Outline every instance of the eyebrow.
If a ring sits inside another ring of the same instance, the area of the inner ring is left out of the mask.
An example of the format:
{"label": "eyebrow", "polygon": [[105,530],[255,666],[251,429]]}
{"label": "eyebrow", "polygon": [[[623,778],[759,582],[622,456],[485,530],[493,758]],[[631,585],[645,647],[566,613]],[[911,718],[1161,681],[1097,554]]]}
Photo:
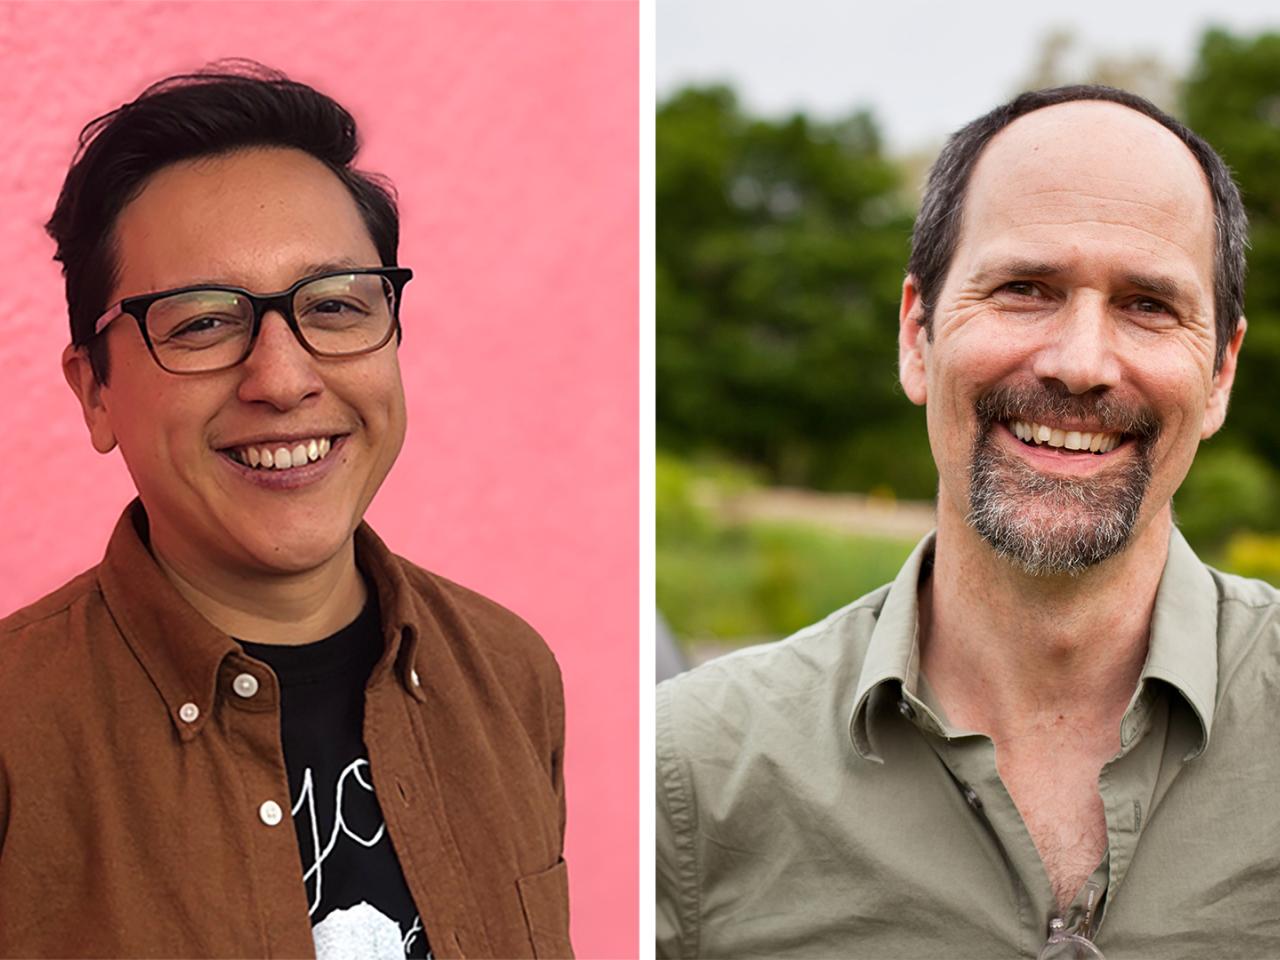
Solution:
{"label": "eyebrow", "polygon": [[1066,268],[1064,264],[1049,261],[1018,259],[1001,261],[983,268],[974,275],[974,280],[981,283],[998,278],[1019,277],[1040,278],[1065,272]]}
{"label": "eyebrow", "polygon": [[[974,278],[979,283],[1002,277],[1044,278],[1067,272],[1067,264],[1052,261],[1021,259],[1015,259],[994,264],[979,271]],[[1127,273],[1122,278],[1125,285],[1169,301],[1186,302],[1189,298],[1182,285],[1168,276],[1144,273]]]}
{"label": "eyebrow", "polygon": [[1142,274],[1129,274],[1124,277],[1126,284],[1154,295],[1163,299],[1174,301],[1181,301],[1186,299],[1181,286],[1175,281],[1170,278],[1162,276]]}
{"label": "eyebrow", "polygon": [[[362,269],[370,266],[352,258],[346,257],[333,260],[310,262],[304,265],[301,270],[300,276],[304,277],[315,274],[339,271],[347,269]],[[381,266],[380,262],[377,266]]]}

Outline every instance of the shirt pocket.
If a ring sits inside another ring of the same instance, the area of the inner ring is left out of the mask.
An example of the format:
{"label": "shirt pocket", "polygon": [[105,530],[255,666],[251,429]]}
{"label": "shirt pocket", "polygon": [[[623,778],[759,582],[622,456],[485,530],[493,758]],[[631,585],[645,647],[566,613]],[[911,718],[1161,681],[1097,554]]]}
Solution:
{"label": "shirt pocket", "polygon": [[561,859],[549,869],[517,879],[517,885],[527,927],[534,951],[534,957],[543,960],[550,958],[573,958],[573,952],[569,937],[569,911],[567,869],[565,861]]}

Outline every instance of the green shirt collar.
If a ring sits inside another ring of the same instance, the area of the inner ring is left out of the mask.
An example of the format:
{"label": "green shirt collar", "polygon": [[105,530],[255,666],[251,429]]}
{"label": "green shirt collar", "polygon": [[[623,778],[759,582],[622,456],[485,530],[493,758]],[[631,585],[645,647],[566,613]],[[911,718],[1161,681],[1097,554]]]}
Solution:
{"label": "green shirt collar", "polygon": [[[1218,685],[1217,652],[1217,589],[1212,577],[1178,530],[1174,527],[1153,613],[1149,650],[1133,703],[1138,703],[1149,680],[1160,679],[1177,691],[1195,716],[1199,726],[1198,744],[1185,756],[1190,760],[1204,751],[1210,735]],[[874,691],[888,683],[914,693],[918,682],[919,660],[917,589],[922,568],[932,559],[936,533],[930,533],[917,545],[890,586],[873,629],[856,690],[848,732],[857,753],[865,759],[881,762],[871,742],[869,701]]]}

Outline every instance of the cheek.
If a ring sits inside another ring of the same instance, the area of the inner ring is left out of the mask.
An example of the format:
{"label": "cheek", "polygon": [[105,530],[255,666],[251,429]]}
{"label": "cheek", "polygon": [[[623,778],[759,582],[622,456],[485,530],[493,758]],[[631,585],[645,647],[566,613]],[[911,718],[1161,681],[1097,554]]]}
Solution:
{"label": "cheek", "polygon": [[370,365],[361,372],[361,376],[354,378],[341,390],[341,394],[349,398],[364,420],[377,433],[377,443],[390,459],[394,459],[403,444],[406,428],[406,403],[397,358],[394,353],[388,358],[376,357],[379,362]]}
{"label": "cheek", "polygon": [[933,354],[929,380],[931,406],[938,409],[931,411],[930,422],[934,422],[934,412],[940,425],[944,420],[952,422],[952,430],[967,441],[975,425],[974,407],[978,398],[1000,384],[1011,382],[1030,361],[1016,349],[1010,349],[996,336],[967,337]]}

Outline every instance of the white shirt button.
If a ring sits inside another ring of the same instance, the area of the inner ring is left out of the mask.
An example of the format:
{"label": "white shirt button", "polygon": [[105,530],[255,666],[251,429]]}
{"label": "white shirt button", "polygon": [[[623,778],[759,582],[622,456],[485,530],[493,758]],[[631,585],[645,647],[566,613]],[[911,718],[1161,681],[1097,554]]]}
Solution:
{"label": "white shirt button", "polygon": [[274,826],[279,824],[283,818],[282,808],[274,801],[269,800],[262,803],[259,809],[259,816],[263,823],[269,826]]}
{"label": "white shirt button", "polygon": [[234,679],[232,685],[236,694],[243,698],[247,699],[253,697],[259,691],[259,682],[253,674],[246,672],[238,674]]}
{"label": "white shirt button", "polygon": [[416,670],[411,668],[410,673],[410,680],[414,687],[420,687],[421,684],[419,675]]}
{"label": "white shirt button", "polygon": [[187,723],[194,723],[199,716],[199,708],[192,702],[188,702],[181,705],[178,712],[181,719]]}

